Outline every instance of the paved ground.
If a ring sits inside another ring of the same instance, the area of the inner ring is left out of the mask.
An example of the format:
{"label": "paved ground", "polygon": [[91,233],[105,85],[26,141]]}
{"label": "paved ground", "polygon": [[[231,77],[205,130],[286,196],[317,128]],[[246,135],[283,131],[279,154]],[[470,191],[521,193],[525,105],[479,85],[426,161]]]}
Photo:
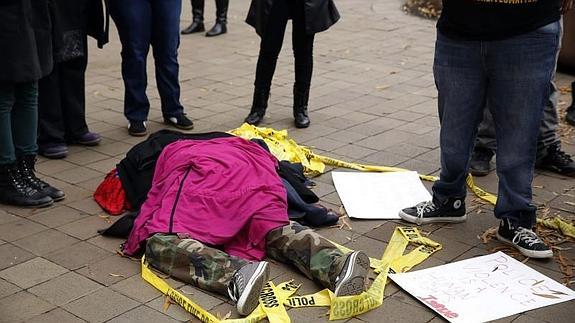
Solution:
{"label": "paved ground", "polygon": [[[55,322],[106,321],[119,322],[163,322],[192,320],[191,316],[175,305],[163,312],[164,297],[139,278],[139,263],[117,256],[116,251],[122,241],[99,237],[96,231],[110,225],[90,196],[104,176],[139,139],[129,137],[122,111],[123,90],[120,75],[119,42],[114,31],[110,43],[103,51],[92,49],[87,81],[88,119],[91,129],[104,135],[103,144],[94,148],[72,147],[68,159],[56,161],[41,160],[39,172],[67,192],[67,199],[48,209],[26,210],[4,206],[0,208],[0,322]],[[295,139],[327,155],[353,161],[408,168],[427,174],[438,174],[438,122],[436,114],[436,93],[431,72],[435,29],[433,22],[405,15],[400,9],[400,0],[338,0],[343,19],[331,31],[317,36],[313,88],[310,102],[312,127],[303,131],[292,127],[291,109],[292,59],[288,39],[277,70],[269,112],[264,125],[280,129],[287,128]],[[183,37],[180,53],[182,100],[196,124],[195,132],[226,130],[239,126],[249,109],[259,38],[244,22],[248,0],[231,1],[229,34],[211,40],[199,35]],[[495,245],[483,246],[476,236],[496,223],[489,206],[479,205],[470,196],[469,221],[461,225],[423,227],[435,239],[446,247],[420,267],[428,267],[487,253]],[[441,321],[435,314],[391,283],[386,290],[387,297],[382,307],[347,322],[432,322]],[[391,221],[349,221],[352,229],[323,229],[321,233],[352,248],[363,249],[372,257],[380,257],[397,222]],[[550,213],[573,217],[574,207],[566,202],[573,198],[575,181],[539,172],[534,181],[537,202],[550,208]],[[572,322],[572,302],[521,314],[501,321],[518,322]],[[184,288],[192,298],[213,313],[225,314],[234,308],[226,300],[189,287]],[[318,178],[315,191],[326,205],[339,209],[340,203],[329,173]],[[273,263],[274,281],[279,282],[292,278],[303,283],[303,293],[316,291],[320,288],[287,267]],[[158,97],[150,67],[151,131],[162,128]],[[324,308],[288,311],[293,321],[326,321]],[[528,261],[528,265],[558,280],[562,278],[556,262]],[[490,191],[496,191],[496,177],[492,175],[476,181]],[[565,87],[573,78],[569,76],[558,75],[558,83]],[[564,149],[574,155],[575,144],[564,142]],[[207,16],[212,18],[213,4],[207,0]],[[189,22],[189,7],[186,3],[183,25]],[[573,261],[575,252],[569,249],[563,253]],[[570,101],[565,94],[561,101]]]}

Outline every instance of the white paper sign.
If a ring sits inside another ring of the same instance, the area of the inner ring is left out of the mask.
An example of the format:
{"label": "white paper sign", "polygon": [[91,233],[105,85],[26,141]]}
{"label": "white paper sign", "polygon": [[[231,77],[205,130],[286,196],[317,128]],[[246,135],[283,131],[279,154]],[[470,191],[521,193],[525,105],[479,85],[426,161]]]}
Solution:
{"label": "white paper sign", "polygon": [[413,206],[422,201],[430,200],[431,196],[419,178],[417,172],[408,172],[378,173],[352,172],[332,172],[332,176],[335,187],[349,217],[363,219],[398,219],[400,210],[404,208]]}
{"label": "white paper sign", "polygon": [[534,309],[575,299],[575,292],[520,262],[501,252],[465,260],[453,263],[413,272],[389,275],[392,280],[420,301],[451,322],[482,322],[494,320]]}

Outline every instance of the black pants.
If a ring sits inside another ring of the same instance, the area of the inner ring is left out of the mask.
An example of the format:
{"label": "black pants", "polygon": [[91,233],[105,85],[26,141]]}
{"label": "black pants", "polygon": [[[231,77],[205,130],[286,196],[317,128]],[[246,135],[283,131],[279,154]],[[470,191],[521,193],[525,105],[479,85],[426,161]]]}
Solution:
{"label": "black pants", "polygon": [[88,132],[85,117],[85,75],[87,64],[87,55],[64,62],[55,63],[52,73],[43,78],[39,82],[38,111],[38,143],[42,145],[56,143],[63,143],[67,141],[72,141],[79,138],[83,135]]}
{"label": "black pants", "polygon": [[313,66],[313,48],[314,34],[306,34],[304,7],[304,0],[275,0],[272,7],[265,31],[262,36],[260,47],[260,51],[257,66],[255,84],[256,88],[270,89],[273,76],[276,67],[278,56],[282,47],[287,21],[291,18],[293,22],[292,43],[295,60],[295,76],[296,86],[303,88],[309,88],[311,81]]}

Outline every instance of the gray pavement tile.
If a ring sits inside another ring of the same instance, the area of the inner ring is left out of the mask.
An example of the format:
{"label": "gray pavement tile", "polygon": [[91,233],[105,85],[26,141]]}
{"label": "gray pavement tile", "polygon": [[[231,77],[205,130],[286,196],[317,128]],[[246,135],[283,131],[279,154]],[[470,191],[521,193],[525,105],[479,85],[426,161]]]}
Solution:
{"label": "gray pavement tile", "polygon": [[64,205],[59,205],[57,206],[37,213],[29,217],[28,219],[46,226],[52,228],[58,227],[66,224],[72,222],[76,221],[89,215],[88,214]]}
{"label": "gray pavement tile", "polygon": [[78,317],[90,322],[103,322],[109,320],[138,306],[138,303],[110,289],[100,289],[92,293],[63,306],[64,309]]}
{"label": "gray pavement tile", "polygon": [[69,246],[78,242],[79,240],[54,229],[49,229],[13,242],[13,244],[37,255],[42,256],[46,255],[46,254],[63,248]]}
{"label": "gray pavement tile", "polygon": [[61,231],[79,239],[85,240],[98,235],[98,230],[107,228],[112,225],[105,220],[109,218],[104,218],[94,215],[92,215],[81,219],[77,221],[66,224],[57,228],[57,230]]}
{"label": "gray pavement tile", "polygon": [[0,299],[13,294],[20,291],[22,289],[21,288],[2,279],[0,279]]}
{"label": "gray pavement tile", "polygon": [[176,320],[181,321],[189,321],[193,319],[193,317],[190,313],[186,312],[183,308],[175,304],[170,305],[165,311],[164,309],[164,305],[166,301],[166,296],[161,296],[147,303],[145,305],[168,316]]}
{"label": "gray pavement tile", "polygon": [[77,270],[76,272],[103,285],[108,286],[130,277],[140,272],[140,263],[117,255],[112,255],[96,262],[89,264],[84,267]]}
{"label": "gray pavement tile", "polygon": [[104,287],[80,275],[73,272],[69,272],[61,276],[52,279],[46,282],[28,289],[29,292],[45,300],[54,305],[61,306],[81,297],[91,293],[98,289]]}
{"label": "gray pavement tile", "polygon": [[120,323],[143,322],[152,322],[159,323],[176,322],[180,322],[158,311],[146,306],[142,305],[110,320],[109,323]]}
{"label": "gray pavement tile", "polygon": [[4,240],[9,242],[20,239],[45,230],[47,229],[47,227],[25,219],[18,219],[20,220],[10,222],[0,225],[0,236]]}
{"label": "gray pavement tile", "polygon": [[85,321],[60,308],[55,309],[37,316],[27,321],[29,323],[49,323],[53,322],[62,323],[80,323]]}
{"label": "gray pavement tile", "polygon": [[70,184],[77,184],[96,177],[101,177],[102,173],[83,167],[78,166],[78,167],[62,171],[57,173],[51,174],[51,176],[55,178]]}
{"label": "gray pavement tile", "polygon": [[75,244],[43,256],[47,259],[70,270],[75,270],[95,262],[96,262],[113,254],[86,242],[80,242]]}
{"label": "gray pavement tile", "polygon": [[23,291],[6,298],[0,299],[0,312],[3,316],[1,318],[2,322],[27,322],[32,318],[48,311],[54,308],[54,306],[47,302],[25,291]]}
{"label": "gray pavement tile", "polygon": [[8,223],[17,221],[21,219],[21,218],[15,215],[9,213],[3,210],[0,210],[0,225]]}
{"label": "gray pavement tile", "polygon": [[8,243],[0,245],[0,270],[7,268],[12,266],[26,261],[35,257],[33,254],[23,249]]}
{"label": "gray pavement tile", "polygon": [[42,258],[38,257],[25,262],[0,271],[0,277],[11,283],[25,289],[59,276],[67,272],[68,270],[60,266]]}
{"label": "gray pavement tile", "polygon": [[156,289],[142,278],[141,275],[135,275],[110,286],[114,290],[141,303],[146,303],[161,295],[161,292]]}
{"label": "gray pavement tile", "polygon": [[414,305],[402,302],[401,300],[393,296],[385,298],[381,307],[377,310],[360,315],[357,318],[363,321],[370,322],[380,322],[382,315],[385,315],[385,320],[391,322],[427,322],[434,318],[435,314],[429,309]]}

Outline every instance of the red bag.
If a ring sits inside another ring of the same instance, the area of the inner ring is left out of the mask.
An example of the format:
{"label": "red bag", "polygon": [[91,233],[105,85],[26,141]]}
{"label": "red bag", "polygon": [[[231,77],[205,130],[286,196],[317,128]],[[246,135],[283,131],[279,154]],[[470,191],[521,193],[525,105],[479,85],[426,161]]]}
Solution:
{"label": "red bag", "polygon": [[97,188],[93,196],[95,200],[105,212],[111,215],[119,215],[130,209],[131,207],[126,199],[126,195],[116,169],[112,169],[106,176],[103,182]]}

